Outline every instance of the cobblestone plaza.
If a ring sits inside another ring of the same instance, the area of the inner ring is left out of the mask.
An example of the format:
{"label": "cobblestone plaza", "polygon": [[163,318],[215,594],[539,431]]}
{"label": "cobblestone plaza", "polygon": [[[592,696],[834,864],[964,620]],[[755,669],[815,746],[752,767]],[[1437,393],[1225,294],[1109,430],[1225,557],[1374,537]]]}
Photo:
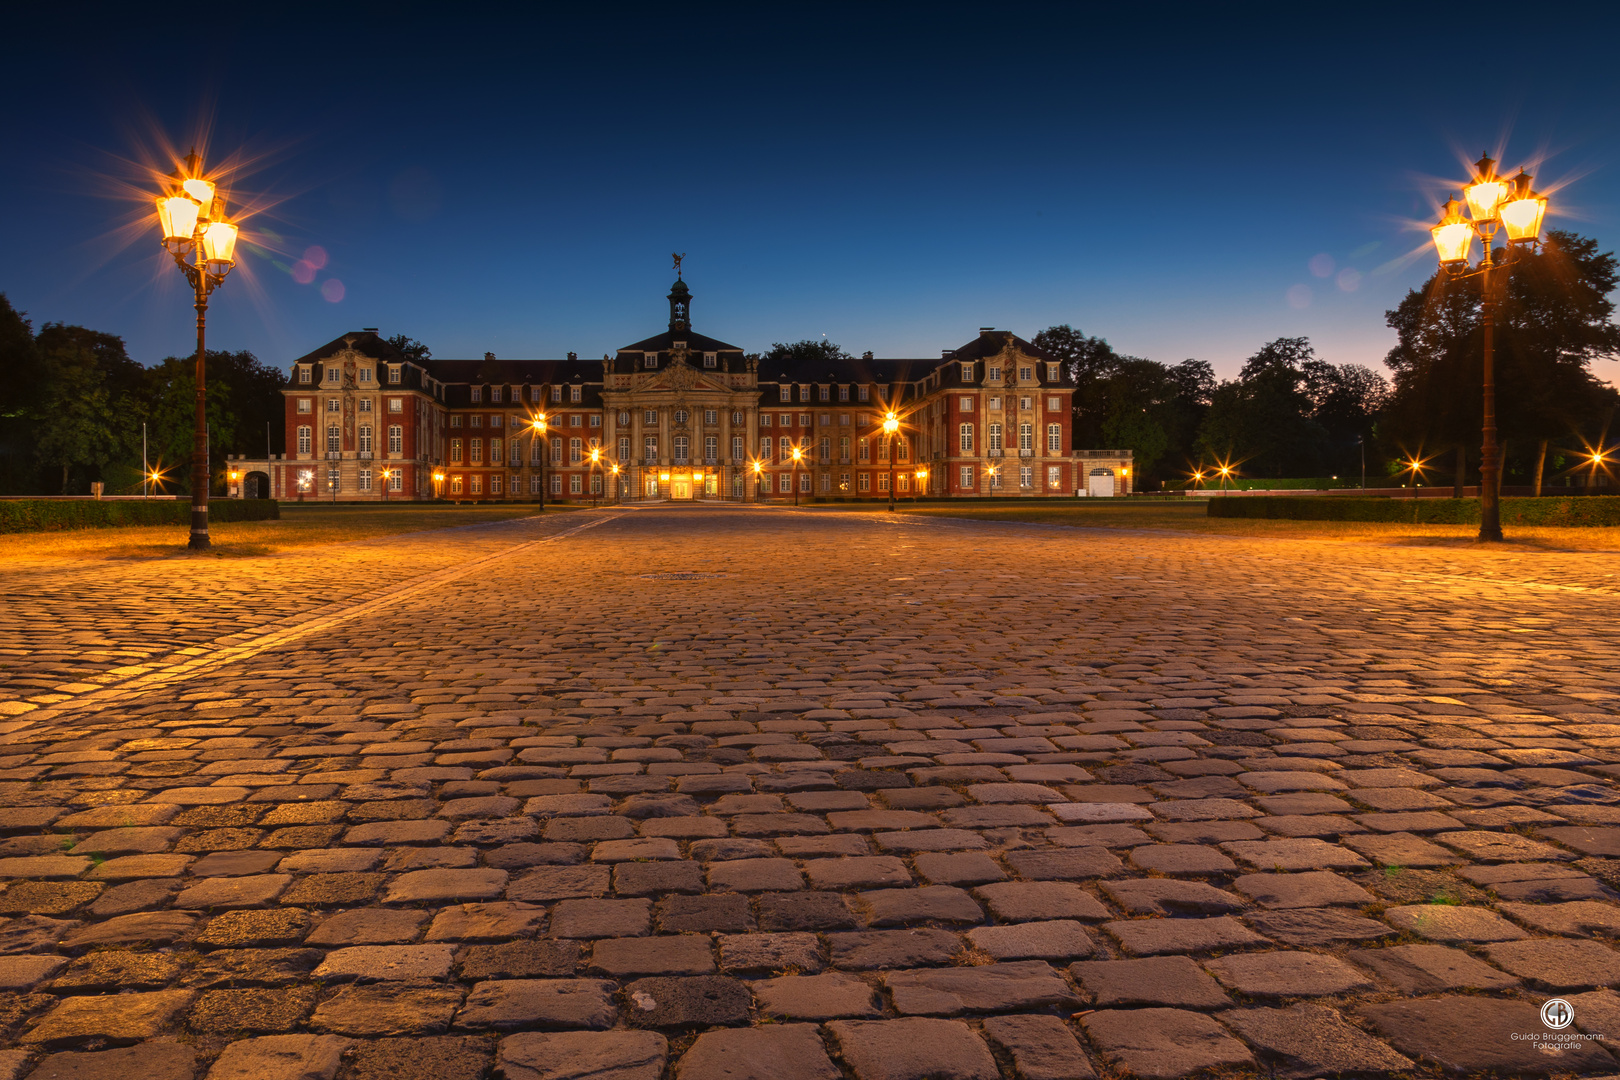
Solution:
{"label": "cobblestone plaza", "polygon": [[255,558],[7,564],[0,658],[0,1080],[1070,1080],[1087,1077],[1619,1074],[1620,810],[1614,560],[1611,554],[1047,527],[823,509],[648,506],[555,514]]}

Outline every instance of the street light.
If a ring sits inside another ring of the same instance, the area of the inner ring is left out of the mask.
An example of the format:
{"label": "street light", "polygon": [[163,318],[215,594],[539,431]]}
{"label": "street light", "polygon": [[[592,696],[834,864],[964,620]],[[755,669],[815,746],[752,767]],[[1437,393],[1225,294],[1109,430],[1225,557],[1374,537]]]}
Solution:
{"label": "street light", "polygon": [[914,502],[918,502],[924,490],[924,485],[928,476],[928,472],[926,468],[920,468],[916,470],[916,478],[917,484],[914,498]]}
{"label": "street light", "polygon": [[545,503],[545,462],[549,447],[546,439],[547,427],[547,419],[543,412],[532,417],[531,426],[535,438],[540,440],[540,451],[538,455],[531,453],[531,457],[537,458],[539,462],[540,497],[539,502],[539,510],[543,512]]}
{"label": "street light", "polygon": [[388,485],[392,475],[392,470],[386,467],[381,470],[382,494],[382,501],[387,501],[388,495]]}
{"label": "street light", "polygon": [[802,458],[803,454],[802,448],[796,445],[791,448],[792,468],[793,504],[796,508],[798,504],[798,491],[797,476],[798,466]]}
{"label": "street light", "polygon": [[762,501],[761,496],[761,490],[763,463],[756,459],[751,464],[756,486],[756,503]]}
{"label": "street light", "polygon": [[895,469],[894,436],[900,425],[897,413],[891,409],[887,411],[882,425],[882,429],[888,441],[888,456],[891,468],[890,475],[888,510],[892,513],[895,509]]}
{"label": "street light", "polygon": [[1226,489],[1226,484],[1228,477],[1232,474],[1233,470],[1229,465],[1221,465],[1218,470],[1221,478],[1221,490],[1223,494]]}
{"label": "street light", "polygon": [[620,480],[619,475],[621,470],[619,464],[616,462],[611,464],[610,469],[615,481],[615,490],[614,501],[616,505],[620,501],[621,493]]}
{"label": "street light", "polygon": [[597,474],[600,463],[600,448],[592,447],[589,455],[591,475],[591,484],[593,499],[593,509],[597,506],[599,492],[597,481]]}
{"label": "street light", "polygon": [[[1453,279],[1481,276],[1483,356],[1483,429],[1480,498],[1480,541],[1502,541],[1499,499],[1501,462],[1497,438],[1494,367],[1494,328],[1499,292],[1505,292],[1508,270],[1524,248],[1532,248],[1538,241],[1548,199],[1531,188],[1532,177],[1522,169],[1513,179],[1504,179],[1495,172],[1496,162],[1485,154],[1475,165],[1475,176],[1462,192],[1469,217],[1463,217],[1461,204],[1449,198],[1439,223],[1430,229],[1441,267]],[[1507,246],[1499,262],[1491,244],[1499,228],[1506,234]],[[1474,237],[1481,239],[1482,255],[1477,269],[1471,269],[1470,254]]]}
{"label": "street light", "polygon": [[189,549],[209,549],[208,502],[209,472],[206,415],[205,364],[205,318],[208,297],[232,270],[238,227],[226,220],[223,198],[213,181],[203,178],[201,162],[193,150],[155,201],[164,245],[193,288],[197,336],[191,525]]}
{"label": "street light", "polygon": [[445,479],[445,473],[437,471],[432,475],[435,491],[435,499],[443,499],[443,486]]}

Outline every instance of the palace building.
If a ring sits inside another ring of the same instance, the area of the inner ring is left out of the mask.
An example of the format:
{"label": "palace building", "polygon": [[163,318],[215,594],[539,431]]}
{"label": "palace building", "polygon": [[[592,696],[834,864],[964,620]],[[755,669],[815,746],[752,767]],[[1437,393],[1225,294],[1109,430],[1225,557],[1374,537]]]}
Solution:
{"label": "palace building", "polygon": [[[1130,451],[1078,451],[1071,445],[1073,384],[1056,358],[1009,332],[984,327],[967,345],[927,360],[864,358],[794,365],[761,360],[691,329],[691,291],[679,277],[670,292],[668,329],[597,360],[508,360],[417,360],[405,355],[371,328],[347,334],[293,362],[286,398],[286,454],[267,460],[230,459],[232,496],[287,499],[500,501],[611,498],[882,499],[919,496],[1023,497],[1122,494],[1130,489]],[[891,410],[900,422],[892,434],[883,428]]]}

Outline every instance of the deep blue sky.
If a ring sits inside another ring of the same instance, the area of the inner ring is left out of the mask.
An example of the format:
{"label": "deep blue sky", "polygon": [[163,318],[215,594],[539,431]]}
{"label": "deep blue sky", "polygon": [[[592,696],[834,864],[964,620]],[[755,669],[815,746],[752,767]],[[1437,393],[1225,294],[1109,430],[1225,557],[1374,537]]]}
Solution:
{"label": "deep blue sky", "polygon": [[[401,9],[215,5],[176,54],[157,8],[54,6],[64,14],[12,15],[0,54],[5,169],[0,171],[0,289],[36,321],[72,321],[122,335],[143,363],[192,348],[186,289],[149,228],[135,228],[143,155],[207,135],[210,156],[252,159],[236,182],[239,199],[265,206],[243,229],[275,254],[249,251],[210,309],[210,343],[282,364],[349,329],[370,325],[424,339],[438,356],[598,356],[662,328],[672,251],[686,252],[695,328],[748,349],[824,334],[851,351],[926,357],[967,341],[981,324],[1032,333],[1063,321],[1154,360],[1209,359],[1226,376],[1267,339],[1306,334],[1327,360],[1377,364],[1393,340],[1382,314],[1434,267],[1422,231],[1449,179],[1487,147],[1559,188],[1550,223],[1620,244],[1620,78],[1611,51],[1620,19],[1599,11],[1305,5],[1102,13],[1077,5],[696,5]],[[315,245],[329,260],[307,285],[289,271]]]}

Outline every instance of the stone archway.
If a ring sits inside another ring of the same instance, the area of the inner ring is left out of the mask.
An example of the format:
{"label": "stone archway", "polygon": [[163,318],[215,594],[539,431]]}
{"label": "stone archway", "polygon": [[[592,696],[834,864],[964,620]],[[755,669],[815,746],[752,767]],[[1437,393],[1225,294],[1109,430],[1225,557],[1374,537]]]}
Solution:
{"label": "stone archway", "polygon": [[243,480],[243,497],[249,499],[267,499],[271,497],[270,477],[266,472],[257,471],[247,473]]}

